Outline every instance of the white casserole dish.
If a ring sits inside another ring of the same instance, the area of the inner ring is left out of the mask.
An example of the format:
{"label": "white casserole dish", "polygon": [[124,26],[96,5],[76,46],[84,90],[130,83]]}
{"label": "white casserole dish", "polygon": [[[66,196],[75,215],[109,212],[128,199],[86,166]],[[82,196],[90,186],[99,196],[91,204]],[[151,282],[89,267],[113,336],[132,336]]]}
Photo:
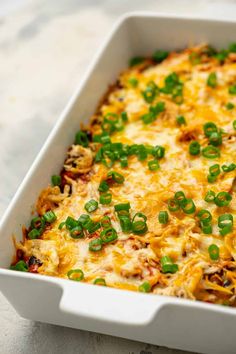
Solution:
{"label": "white casserole dish", "polygon": [[56,278],[8,270],[14,251],[12,239],[13,233],[19,241],[22,235],[21,227],[29,223],[32,208],[41,189],[48,184],[51,176],[60,170],[68,147],[71,143],[82,121],[87,120],[94,111],[98,103],[110,84],[114,82],[121,70],[127,67],[128,59],[136,55],[148,55],[158,48],[172,50],[203,42],[207,42],[218,48],[227,46],[229,42],[235,41],[236,22],[227,21],[194,19],[143,13],[126,15],[117,23],[93,62],[79,87],[64,111],[3,217],[0,228],[0,289],[19,314],[28,319],[99,332],[170,347],[205,353],[235,353],[236,341],[235,329],[236,325],[236,310],[232,308],[175,298],[131,292],[79,283]]}

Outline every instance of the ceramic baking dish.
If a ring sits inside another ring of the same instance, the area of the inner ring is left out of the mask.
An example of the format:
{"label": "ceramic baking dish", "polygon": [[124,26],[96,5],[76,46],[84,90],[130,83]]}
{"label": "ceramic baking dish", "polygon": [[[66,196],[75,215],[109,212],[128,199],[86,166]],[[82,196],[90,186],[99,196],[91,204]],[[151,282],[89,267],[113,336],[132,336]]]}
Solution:
{"label": "ceramic baking dish", "polygon": [[41,189],[48,184],[51,176],[60,170],[68,147],[74,139],[74,132],[78,130],[81,122],[86,120],[95,110],[98,103],[110,84],[114,82],[121,70],[127,67],[128,59],[135,55],[148,55],[158,48],[169,50],[181,49],[189,45],[206,42],[218,48],[227,46],[229,42],[235,41],[236,22],[195,19],[144,13],[140,14],[129,14],[120,19],[97,55],[80,85],[61,116],[6,212],[0,227],[0,289],[21,316],[29,319],[114,335],[165,346],[205,353],[236,353],[236,310],[227,307],[155,295],[138,293],[74,282],[62,279],[8,270],[14,251],[12,239],[13,234],[21,239],[21,226],[29,223],[32,207]]}

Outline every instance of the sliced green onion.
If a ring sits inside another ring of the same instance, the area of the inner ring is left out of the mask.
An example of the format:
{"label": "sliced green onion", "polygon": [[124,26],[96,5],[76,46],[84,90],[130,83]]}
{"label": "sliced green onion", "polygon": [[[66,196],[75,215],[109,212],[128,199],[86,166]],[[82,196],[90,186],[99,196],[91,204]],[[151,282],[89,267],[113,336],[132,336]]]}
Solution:
{"label": "sliced green onion", "polygon": [[217,177],[217,176],[212,175],[208,175],[207,178],[208,182],[210,183],[214,183],[216,181]]}
{"label": "sliced green onion", "polygon": [[105,229],[101,232],[100,237],[103,243],[107,243],[115,241],[118,237],[116,230],[114,228],[110,227]]}
{"label": "sliced green onion", "polygon": [[89,213],[94,212],[98,207],[98,202],[93,199],[91,199],[91,200],[87,202],[84,206],[85,210]]}
{"label": "sliced green onion", "polygon": [[230,225],[232,226],[233,224],[233,218],[232,214],[226,214],[228,213],[224,214],[223,214],[218,217],[218,226],[219,228],[223,228]]}
{"label": "sliced green onion", "polygon": [[218,148],[211,145],[209,146],[208,146],[202,149],[202,155],[207,158],[210,159],[214,159],[220,157],[220,150]]}
{"label": "sliced green onion", "polygon": [[210,137],[213,132],[217,132],[218,130],[216,125],[214,125],[216,124],[212,122],[208,122],[206,123],[205,123],[203,127],[204,131],[206,137]]}
{"label": "sliced green onion", "polygon": [[196,208],[194,203],[192,199],[191,198],[187,198],[181,202],[180,205],[182,209],[185,214],[191,214],[195,212]]}
{"label": "sliced green onion", "polygon": [[109,216],[105,215],[105,217],[104,215],[100,221],[102,227],[105,228],[111,227],[111,218]]}
{"label": "sliced green onion", "polygon": [[76,281],[80,281],[84,279],[84,274],[82,270],[80,269],[70,269],[72,270],[68,271],[67,275],[70,280]]}
{"label": "sliced green onion", "polygon": [[207,81],[207,85],[210,87],[215,88],[217,85],[217,77],[215,72],[213,72],[209,74]]}
{"label": "sliced green onion", "polygon": [[114,171],[111,171],[107,174],[107,178],[112,180],[114,182],[119,183],[117,184],[122,184],[124,181],[124,176],[119,173]]}
{"label": "sliced green onion", "polygon": [[233,127],[235,131],[236,129],[236,120],[233,121]]}
{"label": "sliced green onion", "polygon": [[159,223],[163,224],[167,224],[169,219],[169,216],[167,211],[160,211],[158,217]]}
{"label": "sliced green onion", "polygon": [[220,173],[220,166],[219,164],[215,164],[209,167],[209,171],[210,175],[214,176],[218,176]]}
{"label": "sliced green onion", "polygon": [[236,84],[235,84],[231,86],[230,86],[228,90],[229,94],[234,95],[236,95]]}
{"label": "sliced green onion", "polygon": [[129,66],[132,67],[140,64],[144,62],[145,58],[140,56],[135,57],[131,58],[129,62]]}
{"label": "sliced green onion", "polygon": [[78,226],[78,221],[73,218],[69,216],[68,216],[65,222],[66,228],[69,230],[71,230],[77,226]]}
{"label": "sliced green onion", "polygon": [[20,271],[27,272],[28,270],[28,265],[22,260],[18,261],[15,265],[11,265],[10,268],[11,270]]}
{"label": "sliced green onion", "polygon": [[147,153],[146,149],[144,145],[139,145],[137,156],[138,156],[139,161],[142,161],[146,159],[147,157]]}
{"label": "sliced green onion", "polygon": [[100,195],[100,199],[99,200],[100,204],[107,205],[105,204],[110,204],[112,200],[112,194],[110,193],[104,193]]}
{"label": "sliced green onion", "polygon": [[172,198],[168,200],[168,204],[167,204],[169,211],[174,212],[178,210],[179,210],[180,207],[178,201],[175,200],[177,199]]}
{"label": "sliced green onion", "polygon": [[162,50],[158,50],[154,52],[152,58],[156,63],[160,63],[168,57],[169,53],[166,51]]}
{"label": "sliced green onion", "polygon": [[143,283],[139,286],[139,290],[140,292],[149,293],[151,290],[151,286],[149,282],[145,282]]}
{"label": "sliced green onion", "polygon": [[70,230],[70,236],[74,239],[78,239],[83,238],[84,234],[83,235],[83,230],[81,225],[77,225],[77,226]]}
{"label": "sliced green onion", "polygon": [[133,88],[137,87],[138,83],[138,80],[134,77],[132,77],[128,79],[128,83],[133,87],[135,87]]}
{"label": "sliced green onion", "polygon": [[89,220],[89,221],[85,223],[83,227],[91,234],[92,234],[98,230],[101,226],[100,222],[96,222],[92,220]]}
{"label": "sliced green onion", "polygon": [[229,51],[235,53],[236,53],[236,43],[230,43],[229,47]]}
{"label": "sliced green onion", "polygon": [[52,175],[51,178],[51,184],[54,186],[60,186],[61,184],[61,176],[57,175]]}
{"label": "sliced green onion", "polygon": [[120,165],[123,169],[124,168],[128,166],[128,161],[127,156],[121,156],[120,161]]}
{"label": "sliced green onion", "polygon": [[41,234],[40,230],[36,229],[32,229],[27,235],[28,238],[31,239],[35,239],[39,238]]}
{"label": "sliced green onion", "polygon": [[132,222],[132,231],[134,234],[141,235],[146,233],[148,229],[147,226],[146,222],[142,221],[134,221],[136,222]]}
{"label": "sliced green onion", "polygon": [[177,124],[180,125],[186,125],[186,121],[184,117],[185,116],[178,116],[176,119]]}
{"label": "sliced green onion", "polygon": [[96,285],[105,286],[106,286],[106,282],[104,278],[96,278],[93,283]]}
{"label": "sliced green onion", "polygon": [[65,222],[61,222],[58,227],[59,230],[63,230],[62,229],[65,225],[66,223]]}
{"label": "sliced green onion", "polygon": [[88,137],[86,133],[82,131],[78,131],[76,134],[75,139],[75,144],[80,145],[82,145],[84,147],[88,147],[89,143]]}
{"label": "sliced green onion", "polygon": [[177,272],[178,270],[178,265],[173,263],[170,257],[169,256],[166,256],[162,257],[160,261],[161,263],[162,272],[165,273],[172,273],[172,274]]}
{"label": "sliced green onion", "polygon": [[153,153],[152,151],[153,156],[157,158],[158,159],[160,159],[164,157],[165,155],[165,148],[161,146],[158,145],[153,148]]}
{"label": "sliced green onion", "polygon": [[150,82],[149,82],[145,90],[145,91],[142,92],[142,94],[144,98],[144,100],[148,103],[152,103],[156,97],[156,96],[158,93],[158,88],[156,84],[152,81]]}
{"label": "sliced green onion", "polygon": [[220,232],[221,236],[225,236],[227,234],[232,232],[232,225],[228,225],[220,229]]}
{"label": "sliced green onion", "polygon": [[101,250],[102,248],[103,243],[101,239],[102,238],[96,238],[89,242],[89,250],[93,252],[96,252]]}
{"label": "sliced green onion", "polygon": [[42,217],[36,216],[38,217],[33,218],[31,221],[31,228],[34,229],[38,229],[39,231],[43,231],[43,230],[45,226],[45,219]]}
{"label": "sliced green onion", "polygon": [[205,224],[201,223],[202,232],[205,234],[212,234],[212,227],[211,223],[207,224]]}
{"label": "sliced green onion", "polygon": [[122,113],[121,111],[121,118],[123,122],[127,122],[128,121],[128,117],[127,112],[123,111]]}
{"label": "sliced green onion", "polygon": [[129,202],[127,203],[121,203],[114,206],[115,211],[117,212],[125,210],[125,211],[129,211],[129,210],[131,207]]}
{"label": "sliced green onion", "polygon": [[53,223],[57,218],[57,217],[53,211],[51,210],[49,211],[48,211],[43,215],[43,219],[44,218],[46,222],[51,223]]}
{"label": "sliced green onion", "polygon": [[99,190],[101,192],[107,192],[109,190],[109,186],[107,182],[105,181],[101,181],[99,185],[98,191]]}
{"label": "sliced green onion", "polygon": [[179,204],[178,205],[185,200],[186,200],[186,197],[183,191],[177,191],[174,196],[175,201]]}
{"label": "sliced green onion", "polygon": [[111,142],[109,134],[106,132],[101,133],[103,134],[95,135],[93,136],[93,140],[94,142],[98,142],[104,144],[109,143]]}
{"label": "sliced green onion", "polygon": [[215,196],[215,192],[210,190],[209,191],[208,190],[204,199],[206,202],[211,203],[209,202],[214,202]]}
{"label": "sliced green onion", "polygon": [[81,214],[81,215],[78,220],[78,221],[84,228],[84,225],[90,221],[90,216],[86,214]]}
{"label": "sliced green onion", "polygon": [[120,215],[118,214],[119,219],[121,228],[124,233],[129,233],[132,229],[132,223],[130,219],[129,215]]}
{"label": "sliced green onion", "polygon": [[229,102],[226,104],[226,109],[228,110],[232,110],[235,106],[233,103]]}
{"label": "sliced green onion", "polygon": [[157,160],[151,160],[149,161],[148,162],[148,166],[150,171],[155,171],[159,169],[160,167],[160,166]]}
{"label": "sliced green onion", "polygon": [[192,141],[189,146],[189,153],[192,155],[198,155],[200,152],[200,145],[198,141]]}
{"label": "sliced green onion", "polygon": [[208,210],[204,209],[200,210],[197,214],[198,218],[199,216],[200,222],[204,225],[208,224],[210,223],[212,219],[212,215],[211,214]]}
{"label": "sliced green onion", "polygon": [[227,166],[228,165],[222,165],[222,167],[221,167],[224,173],[225,172],[230,172],[236,169],[236,164],[232,163]]}
{"label": "sliced green onion", "polygon": [[212,260],[218,260],[219,258],[219,247],[215,244],[211,244],[208,248],[209,255]]}
{"label": "sliced green onion", "polygon": [[221,191],[223,192],[219,192],[216,196],[214,200],[215,204],[219,207],[223,207],[228,206],[231,200],[232,200],[232,196],[227,192]]}
{"label": "sliced green onion", "polygon": [[222,136],[220,132],[214,132],[210,135],[209,140],[210,144],[214,146],[218,146],[222,144]]}
{"label": "sliced green onion", "polygon": [[223,63],[227,57],[228,55],[228,50],[223,49],[221,50],[217,53],[213,56],[220,62]]}
{"label": "sliced green onion", "polygon": [[150,113],[147,113],[141,116],[141,118],[144,124],[149,124],[155,121],[156,119],[156,115],[152,112],[148,112]]}

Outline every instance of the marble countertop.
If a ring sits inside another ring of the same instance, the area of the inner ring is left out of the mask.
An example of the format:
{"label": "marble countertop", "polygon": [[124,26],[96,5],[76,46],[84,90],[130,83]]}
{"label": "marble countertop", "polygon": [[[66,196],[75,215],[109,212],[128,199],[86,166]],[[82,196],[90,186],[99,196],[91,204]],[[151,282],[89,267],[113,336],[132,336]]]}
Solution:
{"label": "marble countertop", "polygon": [[[104,37],[111,27],[117,17],[128,11],[146,10],[150,11],[198,15],[209,17],[224,17],[234,18],[236,14],[236,0],[219,1],[157,0],[50,0],[0,0],[0,95],[1,99],[0,110],[0,139],[1,143],[0,166],[0,216],[11,199],[66,103],[83,75],[84,71]],[[0,352],[4,354],[39,353],[61,353],[130,354],[161,354],[182,353],[178,351],[122,339],[25,320],[19,317],[0,293],[0,315],[1,321],[0,344]]]}

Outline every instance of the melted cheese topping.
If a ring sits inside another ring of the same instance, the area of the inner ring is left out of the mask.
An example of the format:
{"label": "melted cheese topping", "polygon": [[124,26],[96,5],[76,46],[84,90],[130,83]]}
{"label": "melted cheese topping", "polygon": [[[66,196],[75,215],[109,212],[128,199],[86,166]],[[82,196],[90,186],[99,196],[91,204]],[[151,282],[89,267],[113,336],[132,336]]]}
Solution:
{"label": "melted cheese topping", "polygon": [[[229,302],[234,305],[236,281],[236,234],[235,230],[223,237],[219,233],[217,222],[219,215],[226,213],[236,214],[236,199],[234,189],[235,171],[220,174],[214,183],[208,183],[209,167],[216,163],[221,165],[236,162],[236,134],[232,125],[236,108],[228,111],[225,105],[229,102],[236,104],[236,96],[230,95],[227,88],[236,80],[236,63],[229,59],[222,65],[212,57],[197,65],[192,65],[189,59],[189,53],[201,51],[203,46],[171,54],[160,64],[147,65],[148,61],[127,70],[120,75],[118,87],[113,88],[100,108],[96,117],[100,118],[111,112],[119,114],[123,111],[127,111],[128,119],[123,130],[113,133],[111,137],[112,143],[119,142],[126,144],[162,145],[165,149],[165,157],[160,160],[160,168],[156,171],[149,171],[148,163],[153,157],[149,155],[143,162],[134,155],[128,158],[128,167],[122,169],[119,162],[115,162],[111,169],[120,173],[125,177],[124,183],[111,185],[112,202],[108,205],[99,204],[98,210],[90,214],[93,221],[98,221],[105,215],[109,215],[119,238],[115,242],[106,244],[99,252],[89,252],[89,242],[100,234],[99,230],[81,239],[72,239],[66,227],[59,231],[58,226],[70,216],[76,219],[85,213],[84,204],[91,199],[99,200],[99,183],[106,178],[109,169],[101,163],[92,162],[91,154],[101,146],[91,143],[87,149],[73,147],[63,169],[72,173],[67,175],[68,184],[62,194],[58,187],[48,187],[40,196],[38,204],[39,215],[49,209],[53,209],[57,217],[56,221],[42,233],[40,239],[32,240],[25,239],[17,248],[23,250],[25,257],[34,256],[43,263],[38,269],[38,273],[67,278],[67,272],[71,269],[81,269],[84,274],[84,281],[93,283],[96,278],[104,278],[107,286],[137,291],[143,282],[149,282],[154,293],[188,298],[217,303]],[[165,109],[151,124],[144,124],[140,116],[148,112],[150,104],[145,101],[142,94],[151,80],[159,87],[163,87],[167,76],[175,71],[183,83],[183,103],[179,105],[173,102],[170,95],[162,93],[156,96],[151,106],[161,101],[165,103]],[[197,140],[203,148],[209,144],[208,139],[204,134],[203,125],[209,121],[214,122],[222,131],[223,142],[220,148],[220,158],[208,159],[201,155],[193,156],[188,153],[191,140]],[[131,218],[139,211],[147,216],[148,233],[139,236],[132,233],[123,233],[117,215],[114,211],[114,204],[131,202]],[[188,215],[181,211],[169,212],[169,222],[165,225],[159,224],[158,215],[161,210],[168,210],[167,205],[168,199],[173,198],[175,191],[184,191],[187,198],[192,198],[196,206],[196,213]],[[204,198],[208,190],[230,192],[232,199],[228,207],[218,207],[213,203],[204,202]],[[197,214],[200,209],[209,209],[213,218],[213,233],[208,235],[202,232]],[[160,258],[168,255],[178,266],[178,271],[173,274],[166,274],[161,271]],[[220,251],[220,260],[212,261],[209,256],[208,246],[216,243]],[[210,72],[215,72],[217,77],[217,85],[214,89],[206,84]],[[90,125],[91,134],[101,134],[101,124]],[[175,118],[183,114],[187,125],[178,125]],[[129,78],[137,78],[138,84],[135,88],[129,83]],[[79,176],[72,178],[76,168],[79,173],[87,173],[86,178]],[[70,164],[73,159],[73,153],[79,158],[73,168]],[[82,150],[75,153],[73,149]]]}

